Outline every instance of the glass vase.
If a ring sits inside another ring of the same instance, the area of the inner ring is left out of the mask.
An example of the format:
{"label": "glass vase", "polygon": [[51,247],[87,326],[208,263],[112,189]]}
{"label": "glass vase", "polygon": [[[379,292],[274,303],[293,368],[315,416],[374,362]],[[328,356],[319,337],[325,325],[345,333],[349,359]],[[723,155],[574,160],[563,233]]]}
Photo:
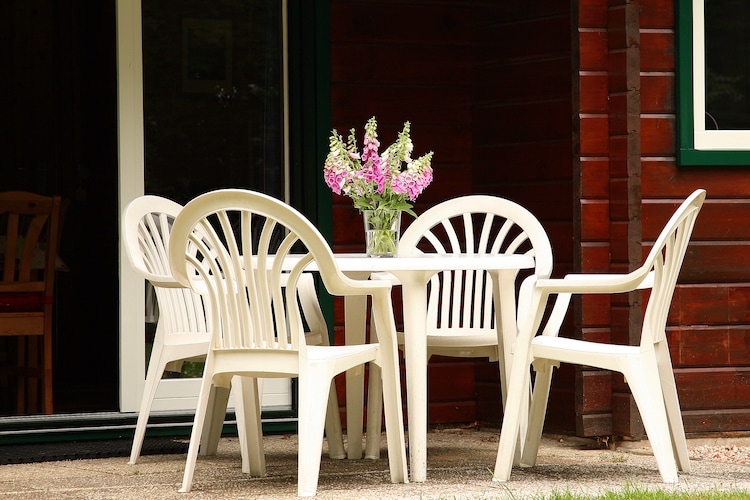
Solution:
{"label": "glass vase", "polygon": [[397,254],[401,222],[401,210],[385,209],[363,210],[365,236],[366,240],[366,252],[368,256],[375,257],[392,257]]}

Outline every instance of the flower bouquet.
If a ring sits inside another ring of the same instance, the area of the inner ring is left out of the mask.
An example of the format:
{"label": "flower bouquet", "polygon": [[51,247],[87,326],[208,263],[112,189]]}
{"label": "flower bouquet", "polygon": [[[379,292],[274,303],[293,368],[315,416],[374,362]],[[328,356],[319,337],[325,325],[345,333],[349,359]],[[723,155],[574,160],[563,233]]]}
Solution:
{"label": "flower bouquet", "polygon": [[411,205],[434,178],[431,163],[433,151],[412,160],[413,144],[410,137],[410,123],[406,122],[396,141],[381,154],[378,151],[380,144],[377,138],[377,120],[373,117],[366,122],[362,154],[358,151],[354,128],[351,129],[347,142],[333,129],[329,143],[330,149],[324,165],[324,180],[334,193],[349,196],[364,215],[368,254],[379,256],[395,256],[400,228],[400,215],[404,211],[416,217]]}

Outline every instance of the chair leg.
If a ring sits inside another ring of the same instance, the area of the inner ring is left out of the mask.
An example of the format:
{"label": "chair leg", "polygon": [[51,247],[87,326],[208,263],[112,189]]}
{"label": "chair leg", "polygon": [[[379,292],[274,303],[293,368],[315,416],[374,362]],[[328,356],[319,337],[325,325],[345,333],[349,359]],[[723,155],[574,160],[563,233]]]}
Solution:
{"label": "chair leg", "polygon": [[688,449],[674,375],[667,345],[665,342],[655,345],[659,374],[670,431],[673,446],[673,450],[679,470],[689,473],[691,468]]}
{"label": "chair leg", "polygon": [[[379,364],[381,369],[382,391],[382,397],[385,416],[386,434],[389,465],[392,483],[408,483],[408,470],[406,454],[401,390],[400,369],[396,339],[392,337],[391,342],[379,342],[379,353],[378,360],[370,365]],[[392,312],[393,308],[389,293],[384,300],[377,300],[373,297],[372,315],[376,329],[382,339],[382,332],[392,332],[395,336],[396,329]]]}
{"label": "chair leg", "polygon": [[660,375],[654,359],[653,362],[633,364],[624,374],[637,405],[663,481],[667,483],[675,483],[679,482],[677,470],[663,396],[661,392],[661,386],[655,383]]}
{"label": "chair leg", "polygon": [[230,392],[229,388],[213,386],[209,394],[209,400],[207,404],[207,412],[203,430],[201,444],[199,450],[199,455],[204,456],[215,455],[217,451],[223,428]]}
{"label": "chair leg", "polygon": [[406,454],[402,401],[400,391],[400,381],[398,364],[396,362],[395,352],[392,356],[381,356],[383,402],[385,417],[386,435],[389,465],[392,483],[408,483],[408,470]]}
{"label": "chair leg", "polygon": [[498,448],[498,452],[492,481],[507,481],[510,477],[513,464],[517,456],[517,447],[521,422],[524,411],[521,406],[528,403],[530,379],[530,372],[528,358],[528,345],[522,342],[516,342],[516,349],[514,353],[510,376],[508,382],[508,392]]}
{"label": "chair leg", "polygon": [[264,456],[261,415],[261,404],[260,399],[262,391],[262,379],[235,376],[232,383],[235,387],[235,408],[242,459],[242,472],[258,477],[264,477],[266,473],[265,454]]}
{"label": "chair leg", "polygon": [[369,365],[367,407],[365,458],[374,460],[380,458],[380,438],[382,430],[383,406],[383,392],[382,369],[377,364],[371,363]]}
{"label": "chair leg", "polygon": [[208,407],[210,393],[214,384],[225,386],[229,385],[229,380],[221,380],[222,377],[214,377],[211,367],[207,361],[205,366],[193,425],[186,460],[186,462],[182,485],[178,492],[184,493],[190,491],[194,473],[205,420]]}
{"label": "chair leg", "polygon": [[[346,381],[347,435],[348,439],[347,448],[347,455],[349,459],[362,459],[362,444],[364,397],[364,368],[360,366],[346,372]],[[358,344],[366,342],[366,320],[367,296],[348,296],[345,301],[346,333],[347,343]]]}
{"label": "chair leg", "polygon": [[[41,413],[49,415],[53,413],[52,366],[52,349],[51,334],[47,333],[43,335],[16,336],[16,349],[15,353],[16,359],[15,373],[16,379],[16,415],[27,415]],[[45,324],[45,331],[52,326]]]}
{"label": "chair leg", "polygon": [[329,452],[330,459],[342,459],[346,458],[346,453],[344,445],[338,399],[336,391],[335,381],[331,381],[325,423],[325,432],[328,444]]}
{"label": "chair leg", "polygon": [[520,461],[520,465],[530,467],[535,465],[539,446],[546,414],[553,370],[553,364],[546,360],[535,360],[534,365],[536,372],[532,394],[531,407],[529,411],[529,422],[525,440],[522,448],[523,452]]}
{"label": "chair leg", "polygon": [[48,415],[53,414],[53,384],[52,353],[52,346],[51,325],[50,327],[50,332],[45,334],[42,340],[42,365],[43,369],[42,382],[42,411]]}
{"label": "chair leg", "polygon": [[300,374],[299,381],[298,460],[298,497],[310,497],[316,494],[319,475],[327,405],[328,405],[328,393],[331,387],[330,383],[324,384],[318,383],[327,378],[332,379],[325,371],[325,367],[311,367],[306,374]]}
{"label": "chair leg", "polygon": [[[366,438],[364,454],[366,459],[380,459],[380,436],[382,431],[383,401],[382,370],[380,366],[375,363],[369,363],[367,407],[366,432]],[[377,330],[375,323],[374,315],[371,315],[370,330],[370,343],[378,343]]]}
{"label": "chair leg", "polygon": [[140,407],[129,461],[128,463],[132,465],[136,464],[141,452],[143,442],[147,428],[147,424],[150,412],[160,379],[164,371],[167,362],[162,359],[163,353],[161,346],[155,347],[158,351],[153,351],[150,361],[143,394]]}
{"label": "chair leg", "polygon": [[27,396],[28,376],[25,372],[27,361],[26,362],[27,353],[27,337],[18,337],[17,342],[16,383],[17,387],[16,394],[16,414],[21,415],[29,413],[28,405],[26,404]]}
{"label": "chair leg", "polygon": [[347,455],[349,459],[361,459],[363,455],[362,448],[362,435],[364,400],[364,367],[360,365],[351,369],[346,372],[347,429],[348,443]]}

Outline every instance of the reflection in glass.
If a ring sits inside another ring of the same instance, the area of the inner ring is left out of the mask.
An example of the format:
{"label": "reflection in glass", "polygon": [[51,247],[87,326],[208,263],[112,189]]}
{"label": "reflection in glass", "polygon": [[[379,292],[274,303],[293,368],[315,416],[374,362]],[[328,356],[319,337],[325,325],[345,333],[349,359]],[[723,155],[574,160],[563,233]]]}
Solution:
{"label": "reflection in glass", "polygon": [[224,187],[240,187],[258,190],[277,197],[283,197],[282,139],[281,58],[280,2],[249,0],[238,2],[208,2],[193,0],[167,3],[143,0],[143,47],[146,193],[158,194],[182,203],[203,192]]}
{"label": "reflection in glass", "polygon": [[750,29],[750,3],[745,0],[705,0],[705,58],[706,74],[705,78],[706,98],[706,130],[750,130]]}
{"label": "reflection in glass", "polygon": [[[234,187],[257,190],[279,198],[284,196],[283,131],[281,1],[253,0],[212,2],[193,0],[170,2],[142,0],[144,97],[145,170],[145,193],[167,197],[183,205],[199,194],[216,189]],[[185,362],[167,377],[200,377],[203,363]],[[152,303],[152,313],[146,318],[147,346],[147,361],[158,315],[158,306]]]}

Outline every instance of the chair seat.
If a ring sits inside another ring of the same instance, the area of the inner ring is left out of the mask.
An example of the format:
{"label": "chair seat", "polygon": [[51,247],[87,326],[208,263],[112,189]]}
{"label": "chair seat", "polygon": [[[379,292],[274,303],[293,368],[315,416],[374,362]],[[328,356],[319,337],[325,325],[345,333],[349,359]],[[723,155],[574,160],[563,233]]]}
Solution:
{"label": "chair seat", "polygon": [[[368,344],[363,344],[361,345],[345,345],[323,346],[307,346],[307,357],[312,361],[320,359],[329,359],[355,357],[362,354],[368,354],[374,350],[378,349],[378,345]],[[354,363],[358,364],[362,363]]]}
{"label": "chair seat", "polygon": [[198,345],[202,344],[205,345],[205,352],[207,352],[211,337],[211,333],[186,332],[188,333],[174,333],[164,337],[164,345],[178,346],[179,345]]}
{"label": "chair seat", "polygon": [[[308,360],[312,362],[320,360],[342,359],[351,358],[357,359],[371,356],[372,351],[379,349],[376,344],[363,344],[361,345],[308,346],[306,348]],[[249,354],[260,360],[264,349],[224,348],[214,348],[213,351],[224,358],[236,357],[240,358]],[[282,376],[284,370],[277,370],[277,375],[267,374],[261,360],[255,364],[249,364],[242,369],[234,368],[243,374],[267,377]],[[290,366],[285,376],[295,376],[298,370],[297,366]],[[279,353],[279,348],[268,348],[267,352],[273,354]],[[290,359],[297,357],[297,351],[289,349]],[[354,366],[363,362],[354,362]]]}
{"label": "chair seat", "polygon": [[6,335],[19,336],[25,336],[29,335],[40,336],[44,336],[45,312],[32,312],[13,312],[3,313],[2,320],[0,320],[0,336]]}
{"label": "chair seat", "polygon": [[[426,335],[428,347],[474,347],[497,346],[498,338],[496,328],[468,328],[462,329],[454,328],[430,329]],[[399,343],[403,344],[403,333],[399,331]]]}
{"label": "chair seat", "polygon": [[18,312],[41,311],[45,303],[44,293],[35,292],[21,292],[17,293],[0,293],[0,312]]}
{"label": "chair seat", "polygon": [[549,350],[571,351],[583,354],[589,353],[592,354],[616,356],[638,355],[640,352],[640,347],[627,345],[607,344],[560,337],[544,336],[537,336],[532,341],[532,345],[534,349],[535,353],[539,353],[541,357],[545,357],[540,353],[551,351]]}

